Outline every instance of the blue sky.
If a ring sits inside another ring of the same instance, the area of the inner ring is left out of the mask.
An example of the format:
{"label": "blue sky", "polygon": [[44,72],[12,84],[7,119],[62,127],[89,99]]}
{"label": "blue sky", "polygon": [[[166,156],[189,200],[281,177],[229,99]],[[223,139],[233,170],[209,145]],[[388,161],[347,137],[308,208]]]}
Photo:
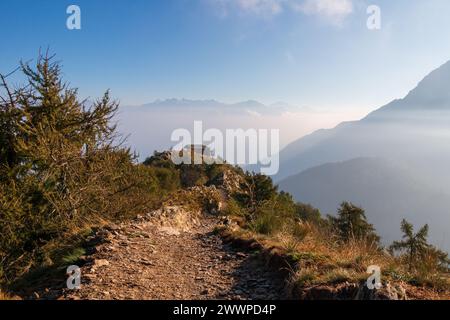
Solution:
{"label": "blue sky", "polygon": [[[40,0],[1,0],[0,5],[0,72],[5,73],[14,68],[20,59],[28,60],[36,57],[39,48],[50,48],[63,63],[65,76],[72,85],[78,87],[83,97],[97,97],[107,88],[124,104],[141,104],[160,98],[216,99],[227,102],[254,99],[267,103],[281,101],[314,108],[370,110],[407,93],[430,71],[450,59],[450,1],[446,0],[240,0]],[[71,31],[66,28],[66,7],[71,4],[79,5],[82,12],[82,29]],[[371,31],[366,28],[368,4],[380,5],[382,15],[382,28],[378,31]]]}

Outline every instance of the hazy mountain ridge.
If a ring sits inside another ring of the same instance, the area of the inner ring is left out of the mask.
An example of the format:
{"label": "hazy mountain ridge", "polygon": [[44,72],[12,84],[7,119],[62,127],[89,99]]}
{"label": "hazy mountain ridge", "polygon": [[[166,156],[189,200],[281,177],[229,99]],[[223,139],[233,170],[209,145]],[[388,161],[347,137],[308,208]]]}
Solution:
{"label": "hazy mountain ridge", "polygon": [[[445,234],[450,225],[449,213],[450,203],[450,196],[447,192],[450,178],[450,148],[450,61],[428,75],[403,99],[395,100],[358,121],[343,123],[331,130],[321,130],[294,142],[281,151],[280,173],[274,179],[279,182],[283,190],[293,193],[297,200],[310,202],[328,213],[334,212],[340,201],[352,200],[367,209],[369,218],[379,227],[379,232],[387,239],[393,239],[398,233],[395,228],[403,217],[407,217],[419,224],[431,223],[436,244],[450,248],[450,238]],[[376,157],[377,161],[364,161],[359,158]],[[397,163],[394,167],[385,163]],[[379,172],[370,176],[369,172]]]}
{"label": "hazy mountain ridge", "polygon": [[250,100],[233,103],[226,103],[211,99],[202,100],[180,99],[170,98],[172,99],[159,100],[139,106],[133,108],[142,110],[143,108],[170,111],[182,111],[224,113],[241,113],[249,115],[259,114],[264,115],[268,114],[277,115],[289,112],[313,112],[312,109],[305,107],[299,107],[283,102],[277,102],[270,104],[264,104],[255,100]]}
{"label": "hazy mountain ridge", "polygon": [[[369,156],[391,156],[394,151],[394,158],[406,158],[401,155],[397,157],[395,153],[403,152],[406,145],[416,142],[427,150],[427,142],[422,140],[431,137],[436,139],[434,132],[440,129],[444,134],[442,139],[450,142],[450,89],[450,73],[450,61],[438,69],[432,72],[413,89],[405,98],[394,101],[378,109],[359,121],[345,122],[332,129],[326,130],[320,130],[306,137],[300,139],[287,146],[280,154],[281,162],[281,171],[275,179],[280,180],[314,166],[330,162],[343,161],[358,157]],[[426,94],[427,90],[440,97],[434,97]]]}
{"label": "hazy mountain ridge", "polygon": [[265,104],[252,100],[229,104],[214,100],[165,99],[167,100],[157,100],[151,103],[135,106],[121,106],[116,119],[119,125],[119,131],[125,133],[128,137],[128,145],[139,154],[142,161],[155,150],[170,149],[175,144],[170,138],[175,129],[184,128],[193,132],[193,125],[195,121],[202,121],[204,130],[211,128],[218,129],[224,132],[228,129],[280,129],[280,143],[282,147],[295,140],[300,136],[311,132],[321,127],[333,127],[340,119],[344,119],[345,114],[330,114],[313,110],[306,107],[296,107],[284,102],[278,102],[270,104]]}
{"label": "hazy mountain ridge", "polygon": [[429,74],[412,90],[408,94],[405,98],[396,100],[368,115],[365,119],[372,119],[385,112],[400,111],[426,110],[427,111],[437,110],[439,111],[448,110],[450,98],[450,92],[449,88],[450,80],[450,61],[449,61]]}

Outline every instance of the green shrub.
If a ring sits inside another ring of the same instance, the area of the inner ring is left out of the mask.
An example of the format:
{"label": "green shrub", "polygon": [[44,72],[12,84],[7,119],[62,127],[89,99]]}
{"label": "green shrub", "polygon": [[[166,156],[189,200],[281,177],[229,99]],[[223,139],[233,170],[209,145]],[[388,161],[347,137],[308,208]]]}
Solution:
{"label": "green shrub", "polygon": [[281,231],[285,225],[292,225],[295,221],[295,204],[289,194],[281,192],[283,193],[278,194],[270,200],[265,202],[257,208],[255,212],[251,217],[251,227],[257,232],[264,234],[272,234],[278,231]]}
{"label": "green shrub", "polygon": [[264,211],[257,216],[257,218],[252,221],[251,226],[251,227],[255,232],[263,234],[270,235],[281,229],[283,225],[283,221],[280,220],[279,217],[268,211]]}
{"label": "green shrub", "polygon": [[158,185],[160,190],[163,190],[169,192],[174,191],[180,188],[181,187],[181,183],[178,170],[174,168],[154,167],[156,168],[152,168],[155,175],[158,181]]}
{"label": "green shrub", "polygon": [[270,200],[277,195],[277,187],[273,185],[272,179],[270,177],[260,174],[250,173],[246,173],[240,187],[242,190],[235,195],[235,199],[239,202],[241,206],[246,207],[249,212],[252,213],[254,212],[266,202]]}
{"label": "green shrub", "polygon": [[240,206],[238,202],[233,199],[229,199],[227,202],[223,211],[224,214],[230,216],[235,216],[246,217],[248,216],[248,212],[243,208]]}
{"label": "green shrub", "polygon": [[375,232],[373,225],[367,222],[367,220],[364,209],[361,208],[349,202],[343,202],[339,208],[337,217],[333,217],[329,216],[330,223],[343,241],[356,240],[367,240],[367,242],[378,244],[380,240],[380,238]]}
{"label": "green shrub", "polygon": [[313,223],[317,225],[320,225],[324,223],[324,220],[322,219],[320,211],[316,208],[309,204],[299,203],[298,202],[295,206],[296,215],[303,221]]}

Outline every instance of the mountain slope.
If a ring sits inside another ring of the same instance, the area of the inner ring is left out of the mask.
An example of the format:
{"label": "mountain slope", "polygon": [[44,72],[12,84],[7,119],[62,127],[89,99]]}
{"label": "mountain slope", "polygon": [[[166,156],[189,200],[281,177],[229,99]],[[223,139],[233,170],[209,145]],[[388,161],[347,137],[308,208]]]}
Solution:
{"label": "mountain slope", "polygon": [[[450,61],[428,75],[404,99],[396,100],[370,114],[362,120],[344,123],[331,130],[321,130],[294,142],[284,149],[280,155],[280,171],[274,181],[280,181],[281,189],[290,192],[299,200],[310,202],[326,212],[334,212],[340,201],[352,200],[367,209],[369,219],[375,222],[381,234],[388,240],[398,238],[400,221],[404,216],[417,224],[429,223],[433,226],[431,233],[435,243],[446,249],[450,248],[450,237],[446,235],[446,230],[450,228],[450,197],[448,193],[450,177],[450,78]],[[364,157],[375,157],[377,161],[360,160]],[[392,162],[400,164],[396,166],[385,165]]]}
{"label": "mountain slope", "polygon": [[447,146],[450,141],[450,61],[430,74],[413,90],[403,99],[394,101],[370,114],[362,120],[342,124],[333,129],[319,131],[293,142],[280,153],[281,169],[275,180],[280,180],[314,166],[330,162],[343,161],[358,157],[367,157],[377,156],[406,161],[442,185],[443,180],[450,178],[450,171],[446,165],[450,159],[450,150]]}
{"label": "mountain slope", "polygon": [[417,225],[430,224],[430,238],[436,245],[447,250],[450,249],[448,242],[450,235],[448,231],[450,224],[450,194],[442,193],[416,178],[412,173],[395,163],[378,158],[359,158],[343,162],[326,164],[306,170],[299,174],[288,178],[280,182],[281,189],[290,191],[297,200],[317,206],[323,213],[334,214],[342,201],[350,201],[365,208],[369,220],[375,225],[384,242],[388,244],[400,237],[400,221],[405,218]]}

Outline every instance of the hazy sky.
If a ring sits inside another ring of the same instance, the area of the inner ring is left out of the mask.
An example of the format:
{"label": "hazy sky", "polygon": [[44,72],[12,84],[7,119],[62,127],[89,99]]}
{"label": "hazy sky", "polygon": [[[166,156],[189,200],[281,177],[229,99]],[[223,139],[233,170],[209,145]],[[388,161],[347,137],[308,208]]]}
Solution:
{"label": "hazy sky", "polygon": [[[255,0],[64,0],[1,0],[0,5],[0,71],[5,73],[14,68],[20,58],[27,60],[35,57],[40,47],[49,47],[63,63],[66,77],[85,96],[97,97],[107,88],[125,104],[141,104],[160,98],[218,99],[227,102],[254,99],[267,103],[278,101],[324,109],[344,108],[368,111],[395,98],[404,96],[427,73],[450,59],[450,1],[444,0]],[[69,31],[66,27],[66,7],[71,4],[80,5],[82,12],[82,30]],[[369,4],[379,4],[382,15],[382,28],[378,31],[369,31],[366,26],[367,15],[366,10]]]}

